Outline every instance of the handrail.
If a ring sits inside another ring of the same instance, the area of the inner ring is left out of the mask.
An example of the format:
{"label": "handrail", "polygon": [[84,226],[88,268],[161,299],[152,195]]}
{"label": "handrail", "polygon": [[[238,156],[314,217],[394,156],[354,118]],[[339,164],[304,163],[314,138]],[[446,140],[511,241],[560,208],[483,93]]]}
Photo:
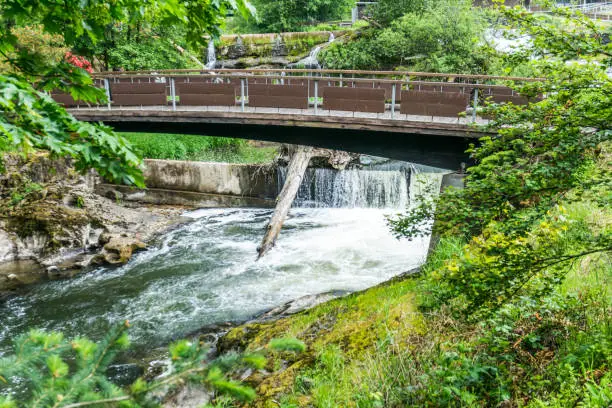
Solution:
{"label": "handrail", "polygon": [[[284,78],[291,78],[290,74],[298,73],[323,74],[362,75],[401,76],[407,77],[452,78],[483,80],[501,80],[512,81],[535,82],[544,81],[545,78],[512,77],[469,74],[437,73],[402,71],[380,71],[358,70],[347,70],[325,69],[318,70],[306,69],[201,69],[169,69],[167,70],[129,71],[117,72],[119,71],[106,71],[93,74],[93,78],[99,78],[142,75],[156,76],[167,75],[187,74],[191,73],[195,74],[219,76],[224,73],[238,75],[276,73],[285,73]],[[346,80],[358,78],[345,77]],[[206,72],[210,74],[203,74]]]}
{"label": "handrail", "polygon": [[[347,82],[370,83],[374,82],[382,84],[422,85],[439,85],[445,87],[465,87],[485,89],[507,88],[503,85],[466,83],[446,82],[418,81],[392,80],[388,79],[368,78],[347,78],[331,77],[309,76],[289,76],[275,75],[255,77],[251,76],[243,75],[215,74],[201,74],[196,77],[213,78],[246,79],[260,78],[258,79],[285,80],[302,80],[326,82]],[[125,74],[127,75],[116,75],[105,76],[105,78],[142,79],[142,75]],[[176,78],[192,78],[197,76],[184,74],[166,76]],[[146,75],[149,76],[161,76],[159,75]]]}

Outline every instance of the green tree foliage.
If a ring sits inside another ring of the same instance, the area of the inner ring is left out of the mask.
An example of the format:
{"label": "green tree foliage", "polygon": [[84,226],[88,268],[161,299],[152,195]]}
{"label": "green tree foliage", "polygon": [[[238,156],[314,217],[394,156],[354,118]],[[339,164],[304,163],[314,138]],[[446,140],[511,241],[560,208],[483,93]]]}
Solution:
{"label": "green tree foliage", "polygon": [[281,32],[302,31],[305,25],[319,23],[332,20],[339,20],[346,16],[350,9],[354,6],[354,2],[350,0],[252,0],[257,12],[258,19],[243,19],[238,22],[239,30],[243,32]]}
{"label": "green tree foliage", "polygon": [[367,14],[378,24],[382,26],[387,26],[397,19],[408,13],[419,15],[425,11],[428,4],[428,0],[380,0],[367,11]]}
{"label": "green tree foliage", "polygon": [[[0,390],[11,386],[14,394],[19,390],[19,401],[8,393],[0,397],[0,408],[30,407],[51,408],[65,408],[93,406],[144,407],[160,406],[155,392],[187,383],[194,383],[238,401],[246,402],[253,400],[256,394],[254,390],[231,378],[232,374],[245,369],[263,369],[267,362],[263,351],[246,354],[229,353],[211,361],[206,358],[208,350],[198,343],[185,340],[177,341],[169,346],[170,367],[169,374],[148,382],[140,378],[125,390],[109,381],[106,375],[107,369],[119,352],[128,348],[129,344],[127,332],[129,326],[127,322],[112,329],[99,345],[86,338],[65,339],[61,333],[46,333],[35,329],[16,339],[14,345],[14,354],[0,359]],[[290,352],[304,349],[304,345],[295,339],[276,340],[267,348],[272,352]]]}
{"label": "green tree foliage", "polygon": [[391,222],[395,232],[400,236],[413,236],[419,233],[414,227],[416,221],[432,217],[434,208],[436,213],[435,234],[464,236],[468,243],[462,252],[431,274],[441,300],[462,299],[469,312],[495,309],[516,296],[548,294],[563,278],[572,262],[588,254],[612,250],[612,233],[609,226],[597,229],[566,222],[562,201],[588,198],[601,205],[610,205],[610,180],[609,153],[601,150],[610,148],[604,142],[611,139],[612,107],[612,82],[605,72],[612,64],[612,44],[604,42],[601,28],[596,22],[562,9],[554,11],[563,24],[551,24],[550,19],[529,13],[522,9],[501,7],[502,12],[509,26],[532,38],[532,46],[511,57],[517,64],[530,60],[536,74],[545,80],[520,86],[518,91],[529,96],[545,95],[544,100],[524,106],[508,104],[487,106],[483,112],[494,117],[487,128],[497,135],[484,138],[469,150],[476,164],[468,169],[465,190],[448,189],[434,202],[424,203],[417,209]]}
{"label": "green tree foliage", "polygon": [[57,89],[68,92],[76,99],[88,102],[105,101],[104,91],[93,87],[91,78],[87,72],[64,61],[54,61],[35,48],[28,47],[15,32],[15,28],[33,25],[41,27],[43,33],[54,36],[61,36],[65,45],[70,48],[87,41],[93,46],[104,40],[111,26],[123,24],[126,29],[132,24],[141,22],[144,17],[153,16],[167,27],[182,27],[186,43],[192,45],[203,44],[203,33],[218,35],[220,26],[226,13],[231,10],[239,10],[246,15],[250,12],[250,4],[245,0],[153,2],[107,2],[95,1],[85,2],[73,0],[61,2],[30,0],[7,0],[0,3],[0,57],[9,70],[5,73],[0,74],[0,145],[18,148],[26,153],[34,149],[48,150],[55,155],[69,155],[74,158],[79,169],[95,168],[104,176],[112,180],[143,185],[140,161],[134,154],[126,141],[115,134],[107,127],[80,123],[41,92]]}
{"label": "green tree foliage", "polygon": [[471,4],[462,0],[450,0],[432,4],[422,11],[418,6],[416,11],[409,11],[391,22],[383,29],[372,28],[364,33],[362,37],[350,42],[332,44],[323,51],[320,60],[326,68],[347,69],[388,69],[400,66],[417,71],[466,73],[483,73],[488,71],[488,66],[492,63],[490,50],[480,40],[485,27],[485,22],[482,13],[471,8]]}

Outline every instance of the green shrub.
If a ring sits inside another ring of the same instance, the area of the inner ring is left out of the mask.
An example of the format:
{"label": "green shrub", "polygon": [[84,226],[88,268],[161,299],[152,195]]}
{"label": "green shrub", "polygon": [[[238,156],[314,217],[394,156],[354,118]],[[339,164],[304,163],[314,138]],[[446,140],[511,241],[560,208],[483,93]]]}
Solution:
{"label": "green shrub", "polygon": [[126,133],[122,135],[126,137],[143,158],[177,160],[208,161],[243,163],[262,163],[271,162],[278,153],[275,147],[265,147],[261,148],[251,146],[246,140],[231,138],[193,135],[160,134],[148,133]]}
{"label": "green shrub", "polygon": [[485,73],[494,61],[486,46],[481,45],[480,38],[485,28],[485,22],[482,13],[473,9],[465,2],[458,0],[451,0],[431,5],[426,11],[404,12],[397,19],[387,22],[389,26],[383,29],[371,29],[352,42],[333,44],[322,51],[320,60],[326,68],[345,69],[387,69],[402,66],[414,71],[470,73]]}
{"label": "green shrub", "polygon": [[[247,354],[229,353],[211,360],[206,348],[199,341],[180,340],[169,345],[169,361],[171,365],[168,374],[149,381],[140,378],[124,390],[110,381],[105,373],[117,354],[129,347],[128,326],[127,320],[124,324],[115,326],[98,345],[87,338],[66,339],[62,333],[33,330],[15,339],[13,354],[4,354],[0,360],[0,408],[36,407],[80,407],[91,406],[148,407],[159,406],[159,391],[188,383],[192,383],[228,397],[219,399],[222,404],[229,403],[232,399],[242,402],[252,401],[257,395],[252,388],[232,379],[239,372],[248,369],[261,370],[267,363],[262,351]],[[276,342],[275,346],[267,349],[278,352],[295,351],[300,342],[295,340],[291,342]],[[14,399],[17,393],[19,400]]]}

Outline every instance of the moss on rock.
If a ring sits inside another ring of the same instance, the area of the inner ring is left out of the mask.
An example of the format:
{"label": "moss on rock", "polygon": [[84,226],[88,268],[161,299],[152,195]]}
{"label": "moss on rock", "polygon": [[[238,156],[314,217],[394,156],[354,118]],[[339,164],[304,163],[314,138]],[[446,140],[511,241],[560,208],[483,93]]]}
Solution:
{"label": "moss on rock", "polygon": [[265,370],[252,374],[246,381],[256,388],[258,397],[251,406],[265,408],[279,405],[274,401],[291,396],[291,400],[298,406],[309,406],[312,396],[305,392],[296,392],[296,381],[316,365],[321,352],[331,347],[337,348],[348,361],[357,365],[370,353],[374,352],[378,343],[388,338],[391,332],[398,339],[407,338],[423,331],[423,319],[415,309],[414,280],[405,276],[370,289],[330,301],[303,312],[271,322],[257,323],[249,323],[230,330],[219,342],[219,351],[224,352],[229,350],[252,351],[264,349],[271,339],[285,337],[294,337],[304,342],[308,348],[305,352],[298,354],[285,353],[272,355]]}

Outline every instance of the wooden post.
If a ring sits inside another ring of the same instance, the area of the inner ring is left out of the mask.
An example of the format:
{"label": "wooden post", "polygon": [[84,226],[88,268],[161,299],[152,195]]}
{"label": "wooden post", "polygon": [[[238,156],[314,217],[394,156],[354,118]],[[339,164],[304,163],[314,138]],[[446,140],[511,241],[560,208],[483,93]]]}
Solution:
{"label": "wooden post", "polygon": [[176,111],[176,95],[175,84],[175,80],[174,78],[170,78],[170,87],[172,102],[172,107],[173,111]]}
{"label": "wooden post", "polygon": [[392,92],[391,111],[391,117],[393,120],[395,111],[396,95],[396,86],[395,82],[392,86]]}
{"label": "wooden post", "polygon": [[245,79],[243,78],[240,79],[241,83],[241,112],[244,112],[245,110]]}
{"label": "wooden post", "polygon": [[477,112],[476,114],[478,103],[478,94],[479,88],[476,87],[474,93],[473,107],[472,116],[472,122],[475,123],[476,121]]}
{"label": "wooden post", "polygon": [[104,78],[104,86],[107,99],[107,106],[108,110],[111,110],[111,100],[110,87],[108,78]]}
{"label": "wooden post", "polygon": [[314,114],[317,115],[318,111],[318,80],[314,80]]}
{"label": "wooden post", "polygon": [[296,151],[291,158],[287,172],[287,176],[282,189],[277,199],[277,205],[267,226],[266,231],[258,250],[258,259],[264,256],[275,244],[277,238],[281,231],[284,222],[291,206],[296,196],[313,153],[313,147],[298,146]]}

